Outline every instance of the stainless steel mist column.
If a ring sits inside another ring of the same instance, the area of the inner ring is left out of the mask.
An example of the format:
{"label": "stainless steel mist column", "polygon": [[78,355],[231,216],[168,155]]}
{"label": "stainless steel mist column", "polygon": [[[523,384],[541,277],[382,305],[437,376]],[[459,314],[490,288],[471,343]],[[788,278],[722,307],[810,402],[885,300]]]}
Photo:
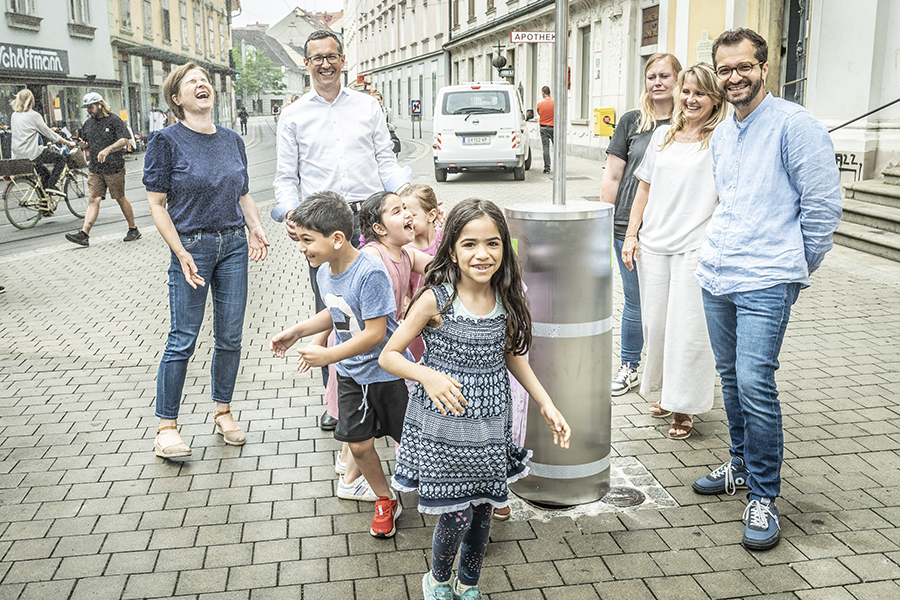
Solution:
{"label": "stainless steel mist column", "polygon": [[553,149],[554,153],[553,166],[553,204],[565,204],[566,194],[565,184],[566,160],[566,137],[568,91],[567,86],[568,79],[567,62],[568,18],[568,0],[557,0],[555,10],[554,78],[554,126]]}
{"label": "stainless steel mist column", "polygon": [[525,447],[533,452],[529,476],[509,486],[514,493],[531,502],[551,506],[570,506],[600,500],[609,490],[611,419],[610,386],[611,382],[613,261],[612,256],[612,204],[580,201],[563,205],[535,204],[518,204],[506,207],[506,215],[522,268],[533,321],[533,340],[529,361],[537,376],[572,428],[572,440],[568,451],[553,445],[553,436],[535,404],[529,401]]}

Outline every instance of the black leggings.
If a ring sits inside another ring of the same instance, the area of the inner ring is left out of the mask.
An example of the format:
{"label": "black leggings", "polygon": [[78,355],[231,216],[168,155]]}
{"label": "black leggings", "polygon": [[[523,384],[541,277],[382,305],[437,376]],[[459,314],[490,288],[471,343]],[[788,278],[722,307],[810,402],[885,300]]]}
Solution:
{"label": "black leggings", "polygon": [[450,580],[454,560],[458,551],[460,555],[458,578],[463,585],[474,586],[478,583],[489,538],[491,525],[492,505],[482,504],[474,507],[470,506],[464,510],[442,514],[435,528],[433,536],[433,552],[432,573],[436,581],[445,582]]}

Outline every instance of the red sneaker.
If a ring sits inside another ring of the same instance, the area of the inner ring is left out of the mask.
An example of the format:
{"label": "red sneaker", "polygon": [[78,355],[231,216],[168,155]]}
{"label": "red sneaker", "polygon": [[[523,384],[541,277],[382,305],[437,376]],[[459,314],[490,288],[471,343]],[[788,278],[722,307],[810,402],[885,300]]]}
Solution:
{"label": "red sneaker", "polygon": [[370,532],[372,536],[379,538],[390,538],[396,533],[395,518],[401,514],[402,508],[398,499],[392,499],[385,497],[379,497],[376,502],[375,509],[375,515],[373,519]]}

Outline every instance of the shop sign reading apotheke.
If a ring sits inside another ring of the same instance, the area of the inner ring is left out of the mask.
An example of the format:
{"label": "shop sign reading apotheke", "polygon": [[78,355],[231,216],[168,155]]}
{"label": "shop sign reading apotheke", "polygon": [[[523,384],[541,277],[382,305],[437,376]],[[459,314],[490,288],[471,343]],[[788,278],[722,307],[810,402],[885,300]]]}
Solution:
{"label": "shop sign reading apotheke", "polygon": [[63,50],[24,46],[0,43],[0,72],[6,71],[29,72],[39,74],[56,74],[69,75],[68,52]]}

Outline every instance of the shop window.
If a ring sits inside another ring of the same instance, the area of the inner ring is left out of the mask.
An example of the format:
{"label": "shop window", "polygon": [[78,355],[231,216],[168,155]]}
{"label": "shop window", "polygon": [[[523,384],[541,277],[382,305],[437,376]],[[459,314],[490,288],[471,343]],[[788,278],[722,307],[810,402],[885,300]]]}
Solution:
{"label": "shop window", "polygon": [[171,42],[171,32],[170,15],[170,11],[166,8],[161,8],[161,13],[162,35],[163,41],[167,43]]}
{"label": "shop window", "polygon": [[120,28],[130,32],[132,26],[131,23],[131,9],[129,0],[119,0],[119,10]]}

